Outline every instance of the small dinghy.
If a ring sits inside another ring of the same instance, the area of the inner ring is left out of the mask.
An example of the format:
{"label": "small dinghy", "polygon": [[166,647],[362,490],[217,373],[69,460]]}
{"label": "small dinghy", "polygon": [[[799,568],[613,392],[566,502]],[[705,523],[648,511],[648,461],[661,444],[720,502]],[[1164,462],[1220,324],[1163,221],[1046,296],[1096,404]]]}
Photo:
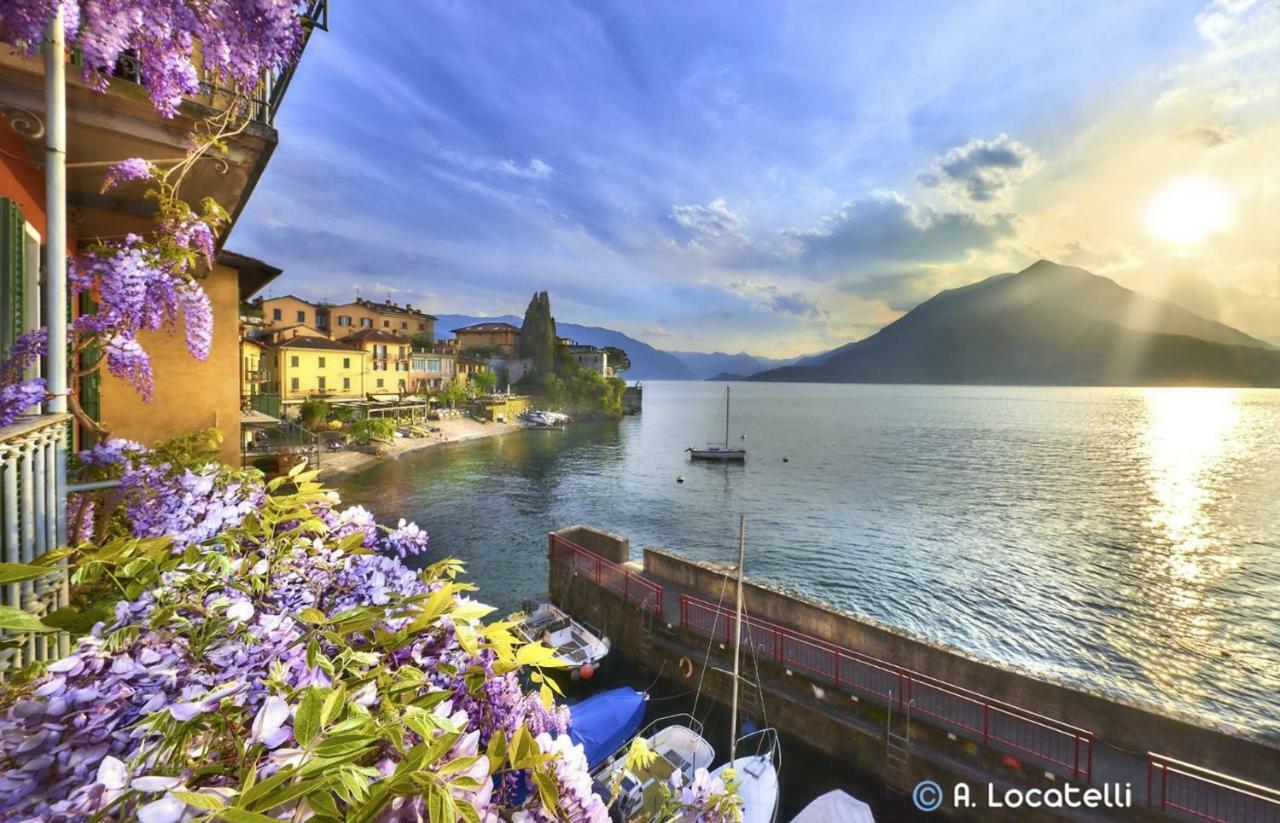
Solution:
{"label": "small dinghy", "polygon": [[639,730],[644,719],[646,695],[629,687],[619,687],[590,697],[569,707],[570,717],[568,733],[574,742],[583,746],[589,769],[594,769],[631,740]]}
{"label": "small dinghy", "polygon": [[714,770],[712,776],[722,778],[725,771],[731,767],[734,771],[734,785],[742,802],[741,823],[772,823],[776,820],[779,798],[779,784],[780,750],[775,731],[769,727],[737,740],[736,750],[754,750],[754,754],[740,756]]}
{"label": "small dinghy", "polygon": [[591,676],[610,649],[610,640],[591,627],[575,620],[562,610],[550,603],[541,603],[518,622],[515,629],[525,642],[541,641],[546,645],[556,650],[557,656],[572,672],[586,678]]}
{"label": "small dinghy", "polygon": [[841,790],[833,790],[817,798],[808,805],[790,823],[875,823],[870,807],[866,803],[855,798]]}
{"label": "small dinghy", "polygon": [[617,782],[618,796],[611,803],[611,819],[628,823],[652,823],[657,820],[671,776],[679,771],[686,785],[693,780],[695,769],[708,769],[715,759],[714,748],[702,737],[702,725],[690,715],[678,715],[653,721],[640,735],[656,755],[644,769],[636,771],[628,770],[626,762],[629,744],[623,745],[591,775],[597,792],[610,799],[612,786]]}

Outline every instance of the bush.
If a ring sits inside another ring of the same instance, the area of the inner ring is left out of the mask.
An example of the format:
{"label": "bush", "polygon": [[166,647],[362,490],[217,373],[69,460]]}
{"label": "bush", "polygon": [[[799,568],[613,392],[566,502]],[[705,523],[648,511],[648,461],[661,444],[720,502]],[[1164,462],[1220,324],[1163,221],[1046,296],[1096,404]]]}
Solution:
{"label": "bush", "polygon": [[327,418],[331,408],[328,403],[322,399],[312,398],[303,402],[299,409],[300,418],[306,427],[313,430],[318,429]]}
{"label": "bush", "polygon": [[350,437],[358,442],[367,442],[373,440],[390,441],[394,440],[396,425],[395,420],[384,418],[370,418],[364,420],[360,420],[353,423],[350,428]]}

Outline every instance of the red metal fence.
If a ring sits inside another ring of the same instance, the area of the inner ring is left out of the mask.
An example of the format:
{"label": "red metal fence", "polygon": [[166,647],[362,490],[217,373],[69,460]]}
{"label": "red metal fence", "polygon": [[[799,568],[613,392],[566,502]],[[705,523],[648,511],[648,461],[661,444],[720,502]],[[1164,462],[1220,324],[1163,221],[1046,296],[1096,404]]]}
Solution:
{"label": "red metal fence", "polygon": [[663,587],[649,580],[619,564],[607,560],[593,552],[556,534],[551,534],[550,551],[552,560],[566,563],[576,572],[589,576],[596,582],[622,595],[624,599],[651,610],[661,617],[663,610]]}
{"label": "red metal fence", "polygon": [[1157,754],[1151,753],[1148,760],[1147,790],[1148,806],[1166,813],[1198,820],[1215,821],[1219,823],[1280,823],[1280,792]]}
{"label": "red metal fence", "polygon": [[[961,736],[1038,759],[1054,771],[1079,782],[1089,783],[1092,777],[1093,733],[1010,705],[878,659],[846,649],[749,615],[743,622],[742,648],[754,651],[756,656],[833,684],[838,689],[903,708],[910,704],[912,714],[925,716],[937,726]],[[734,612],[695,597],[680,595],[680,625],[727,644],[733,637]]]}

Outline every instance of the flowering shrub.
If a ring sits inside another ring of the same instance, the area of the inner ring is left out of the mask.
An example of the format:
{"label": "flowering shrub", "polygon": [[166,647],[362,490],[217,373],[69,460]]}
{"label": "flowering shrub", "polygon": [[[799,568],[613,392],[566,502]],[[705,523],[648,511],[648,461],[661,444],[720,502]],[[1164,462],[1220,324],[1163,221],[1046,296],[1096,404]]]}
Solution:
{"label": "flowering shrub", "polygon": [[200,91],[200,77],[193,63],[195,46],[198,41],[205,80],[224,86],[250,88],[267,71],[282,68],[296,58],[302,43],[301,15],[307,4],[294,0],[7,0],[0,22],[0,40],[36,49],[57,9],[63,7],[67,44],[81,50],[84,80],[104,91],[120,57],[127,52],[136,57],[153,105],[167,117],[176,114],[182,98]]}
{"label": "flowering shrub", "polygon": [[26,370],[46,352],[47,335],[44,330],[36,330],[20,336],[8,356],[0,365],[0,426],[7,426],[13,423],[20,414],[44,400],[47,394],[46,384],[43,378],[26,379]]}
{"label": "flowering shrub", "polygon": [[[200,462],[195,438],[150,453],[127,441],[109,441],[78,456],[83,476],[119,475],[124,486],[139,488],[152,481],[151,496],[194,501],[192,509],[143,499],[139,515],[120,502],[103,541],[49,554],[43,562],[70,562],[76,588],[116,587],[116,603],[64,657],[28,685],[12,688],[0,703],[0,819],[82,820],[91,817],[140,821],[306,819],[521,821],[608,821],[606,803],[594,792],[582,751],[566,735],[568,712],[553,702],[553,682],[540,670],[559,665],[548,647],[518,644],[508,621],[483,622],[492,610],[471,599],[457,561],[443,560],[418,573],[404,567],[400,558],[426,549],[426,533],[403,520],[395,529],[380,528],[364,508],[344,508],[305,472],[267,483]],[[528,669],[541,690],[526,693],[519,674]],[[693,813],[687,820],[721,820]]]}

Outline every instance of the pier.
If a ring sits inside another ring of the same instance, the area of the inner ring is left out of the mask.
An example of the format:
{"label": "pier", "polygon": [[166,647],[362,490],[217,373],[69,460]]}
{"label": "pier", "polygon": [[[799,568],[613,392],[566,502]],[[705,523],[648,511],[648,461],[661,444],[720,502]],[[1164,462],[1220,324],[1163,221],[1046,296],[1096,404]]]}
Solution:
{"label": "pier", "polygon": [[[1127,790],[1133,801],[1129,810],[1088,809],[1054,810],[973,808],[971,819],[1062,820],[1208,820],[1229,823],[1280,823],[1280,748],[965,656],[800,596],[749,581],[744,585],[743,656],[749,677],[741,702],[745,713],[802,738],[834,758],[881,777],[888,786],[908,794],[919,780],[937,780],[949,795],[951,786],[962,781],[984,796],[989,782],[1000,796],[1009,789]],[[553,602],[610,635],[614,649],[635,666],[684,689],[700,687],[704,695],[727,704],[731,685],[730,664],[734,627],[732,567],[690,560],[651,546],[635,561],[627,538],[584,526],[572,526],[549,534],[549,590]],[[945,804],[938,812],[967,816]]]}

